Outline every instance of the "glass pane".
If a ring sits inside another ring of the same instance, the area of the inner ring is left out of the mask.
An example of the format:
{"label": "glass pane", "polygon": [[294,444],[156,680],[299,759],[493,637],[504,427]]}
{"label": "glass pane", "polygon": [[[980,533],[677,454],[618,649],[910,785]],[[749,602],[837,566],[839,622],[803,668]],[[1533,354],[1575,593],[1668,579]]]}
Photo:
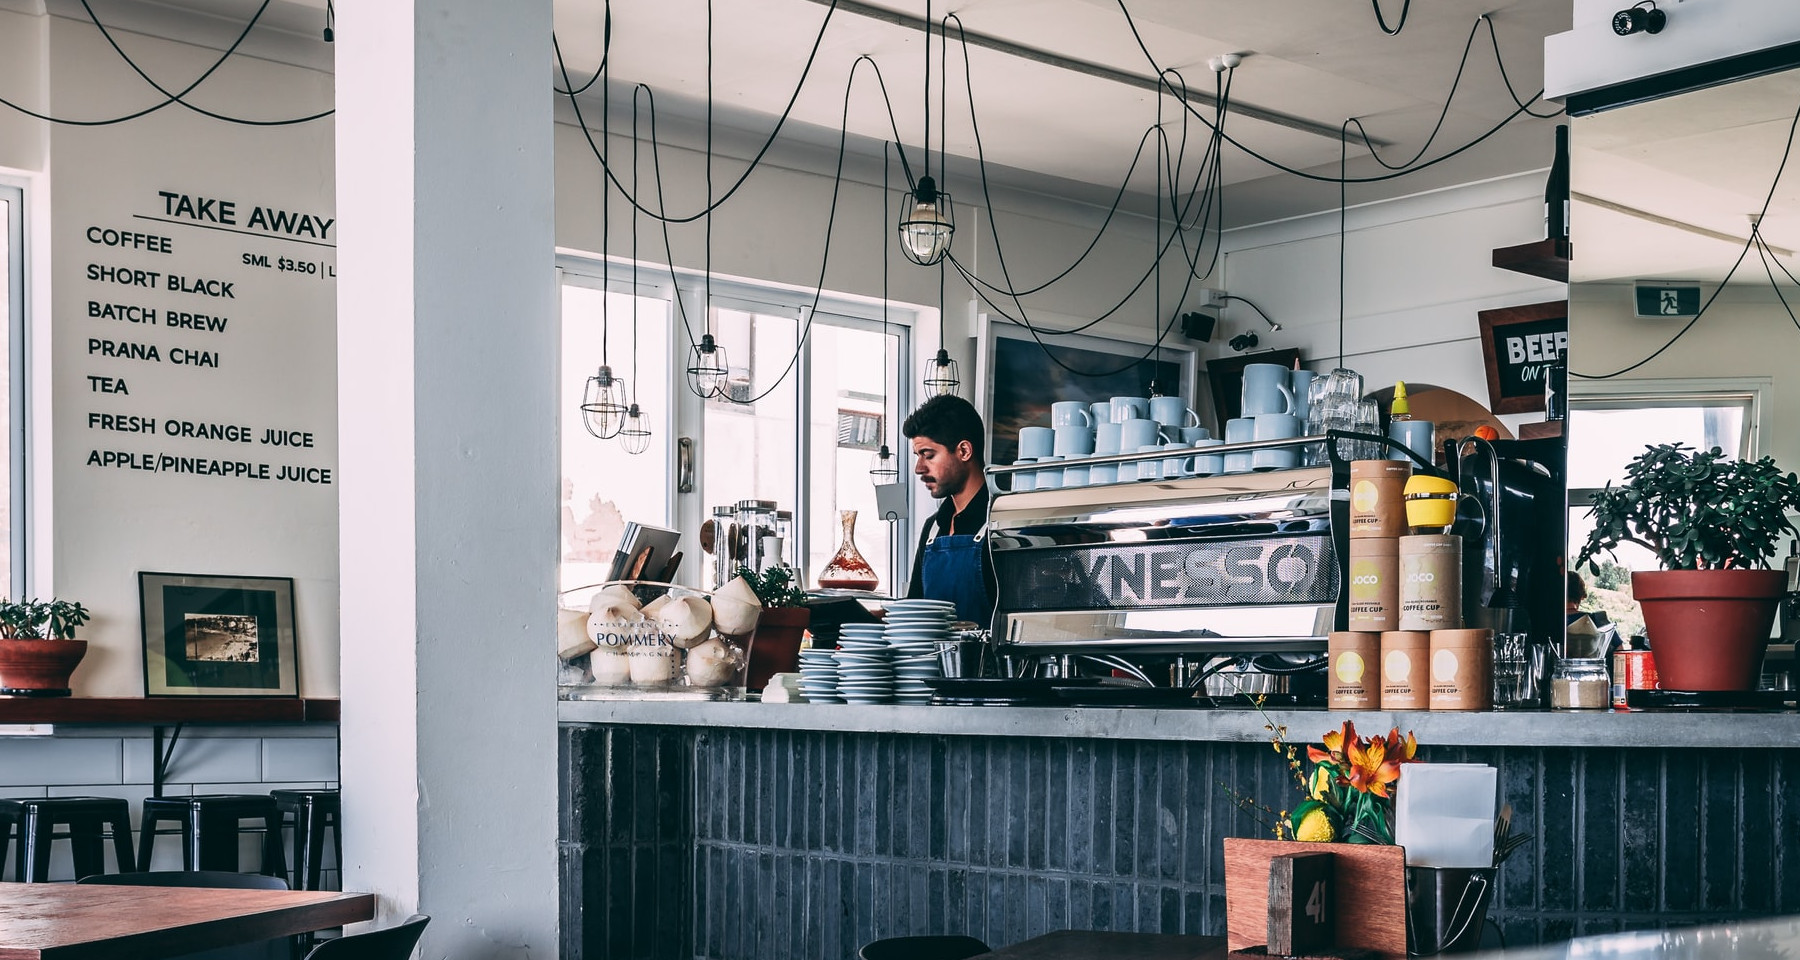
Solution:
{"label": "glass pane", "polygon": [[1570,440],[1568,481],[1570,488],[1602,488],[1610,481],[1618,482],[1624,479],[1624,466],[1651,444],[1680,442],[1699,449],[1721,448],[1727,456],[1741,456],[1748,401],[1703,404],[1647,406],[1627,409],[1572,409],[1570,413]]}
{"label": "glass pane", "polygon": [[[878,575],[881,591],[895,588],[890,541],[894,525],[877,516],[874,485],[868,471],[883,440],[894,450],[900,450],[896,435],[899,335],[872,330],[815,323],[810,339],[810,508],[807,519],[809,534],[806,574],[812,584],[839,547],[841,538],[840,511],[856,511],[855,544]],[[899,471],[898,482],[911,481],[909,458],[897,453],[892,463]]]}
{"label": "glass pane", "polygon": [[[713,506],[733,506],[742,499],[774,500],[782,511],[797,509],[797,390],[789,362],[795,354],[798,325],[795,318],[719,308],[713,311],[713,333],[727,351],[730,396],[736,400],[713,399],[705,402],[702,462],[702,506],[709,517]],[[793,544],[785,544],[784,555],[791,564],[794,557]]]}
{"label": "glass pane", "polygon": [[[668,466],[670,437],[668,329],[669,301],[567,284],[563,288],[561,383],[559,400],[561,420],[561,589],[566,590],[605,579],[626,521],[670,526],[671,496]],[[651,429],[648,448],[641,454],[627,454],[619,437],[601,441],[588,433],[579,410],[587,380],[601,363],[604,328],[608,359],[644,412]],[[634,305],[637,312],[637,354],[634,379],[632,321]]]}

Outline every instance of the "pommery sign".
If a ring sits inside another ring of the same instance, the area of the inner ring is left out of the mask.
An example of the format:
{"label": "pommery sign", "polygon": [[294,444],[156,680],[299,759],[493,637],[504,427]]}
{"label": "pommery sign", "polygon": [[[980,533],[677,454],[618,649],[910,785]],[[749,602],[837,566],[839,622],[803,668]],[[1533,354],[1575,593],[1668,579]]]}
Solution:
{"label": "pommery sign", "polygon": [[1545,382],[1549,369],[1559,363],[1566,364],[1568,343],[1567,300],[1480,311],[1480,333],[1489,391],[1489,407],[1497,414],[1542,412],[1545,408]]}

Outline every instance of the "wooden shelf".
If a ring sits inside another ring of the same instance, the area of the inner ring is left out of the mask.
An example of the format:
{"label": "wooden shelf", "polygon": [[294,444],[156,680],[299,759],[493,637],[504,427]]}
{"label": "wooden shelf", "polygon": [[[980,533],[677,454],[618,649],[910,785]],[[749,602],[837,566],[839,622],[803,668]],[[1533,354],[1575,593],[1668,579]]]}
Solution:
{"label": "wooden shelf", "polygon": [[1520,439],[1527,440],[1560,437],[1563,435],[1564,421],[1545,421],[1526,423],[1520,426],[1518,433]]}
{"label": "wooden shelf", "polygon": [[125,724],[170,725],[184,723],[232,724],[320,722],[336,722],[339,718],[339,700],[256,697],[184,698],[117,698],[83,697],[44,698],[0,696],[0,724]]}
{"label": "wooden shelf", "polygon": [[1495,248],[1492,253],[1492,265],[1497,268],[1510,270],[1564,283],[1568,282],[1570,261],[1572,257],[1572,247],[1568,240],[1551,240],[1547,239],[1509,247]]}

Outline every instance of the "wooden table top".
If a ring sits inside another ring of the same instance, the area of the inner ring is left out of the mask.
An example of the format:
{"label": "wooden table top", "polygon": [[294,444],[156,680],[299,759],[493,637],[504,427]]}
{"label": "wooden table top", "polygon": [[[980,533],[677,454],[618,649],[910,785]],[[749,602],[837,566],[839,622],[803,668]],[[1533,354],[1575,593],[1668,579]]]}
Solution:
{"label": "wooden table top", "polygon": [[1085,931],[1068,930],[1054,932],[984,954],[982,960],[1149,960],[1223,960],[1227,954],[1225,938],[1220,937]]}
{"label": "wooden table top", "polygon": [[353,893],[95,885],[0,883],[0,960],[81,960],[126,957],[152,959],[277,938],[374,919],[375,896]]}

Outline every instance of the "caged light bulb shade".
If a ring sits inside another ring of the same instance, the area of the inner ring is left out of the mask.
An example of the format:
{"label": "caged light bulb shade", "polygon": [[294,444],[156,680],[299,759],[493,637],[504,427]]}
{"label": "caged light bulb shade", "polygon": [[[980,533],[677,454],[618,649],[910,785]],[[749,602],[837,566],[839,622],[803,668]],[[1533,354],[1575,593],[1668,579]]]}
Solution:
{"label": "caged light bulb shade", "polygon": [[704,334],[700,342],[691,348],[686,370],[691,390],[702,398],[712,398],[725,394],[728,380],[728,360],[725,348],[717,344],[712,334]]}
{"label": "caged light bulb shade", "polygon": [[637,403],[631,403],[625,415],[618,435],[623,448],[629,455],[638,455],[644,453],[650,445],[651,433],[648,419],[642,412]]}
{"label": "caged light bulb shade", "polygon": [[957,362],[949,356],[946,349],[940,348],[935,357],[927,363],[923,383],[927,397],[955,394],[960,384]]}
{"label": "caged light bulb shade", "polygon": [[898,474],[898,461],[888,446],[884,442],[872,457],[869,472],[872,482],[876,485],[884,485],[897,482]]}
{"label": "caged light bulb shade", "polygon": [[913,263],[928,266],[939,263],[949,250],[955,229],[953,208],[950,195],[939,192],[931,176],[922,176],[913,192],[904,195],[898,227],[902,242],[902,253]]}
{"label": "caged light bulb shade", "polygon": [[594,376],[588,378],[580,408],[584,426],[591,435],[599,439],[610,439],[618,435],[628,408],[624,401],[625,389],[624,381],[613,374],[609,366],[601,365]]}

